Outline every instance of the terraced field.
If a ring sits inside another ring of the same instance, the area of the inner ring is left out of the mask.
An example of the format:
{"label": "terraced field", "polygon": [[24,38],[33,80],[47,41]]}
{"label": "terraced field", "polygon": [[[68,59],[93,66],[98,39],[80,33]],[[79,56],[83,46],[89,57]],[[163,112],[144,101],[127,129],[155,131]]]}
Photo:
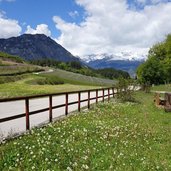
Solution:
{"label": "terraced field", "polygon": [[13,56],[2,52],[0,52],[0,76],[7,76],[20,75],[26,73],[42,71],[43,70],[42,67],[34,65],[32,65],[28,63],[21,58],[17,56]]}
{"label": "terraced field", "polygon": [[19,65],[14,65],[4,66],[0,66],[0,76],[6,76],[15,75],[19,75],[25,73],[35,72],[42,71],[41,67],[36,66],[32,65],[25,64],[21,64]]}

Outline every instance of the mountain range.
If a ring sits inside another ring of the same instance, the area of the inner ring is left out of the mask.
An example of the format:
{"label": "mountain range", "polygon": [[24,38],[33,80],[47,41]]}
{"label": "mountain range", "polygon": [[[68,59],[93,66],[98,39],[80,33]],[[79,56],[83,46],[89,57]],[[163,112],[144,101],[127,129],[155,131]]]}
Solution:
{"label": "mountain range", "polygon": [[34,34],[36,35],[28,34],[24,34],[18,37],[14,37],[6,39],[0,39],[0,51],[2,51],[8,53],[12,55],[16,55],[21,57],[25,59],[26,60],[31,60],[35,59],[48,58],[55,59],[55,60],[67,62],[72,61],[79,61],[79,58],[78,58],[74,56],[63,47],[57,43],[52,39],[43,34]]}
{"label": "mountain range", "polygon": [[132,77],[134,77],[136,72],[137,67],[145,61],[146,56],[138,56],[130,52],[128,53],[122,52],[124,53],[116,54],[94,54],[88,55],[83,57],[83,61],[89,66],[96,69],[109,68],[113,68],[125,71],[129,73]]}
{"label": "mountain range", "polygon": [[88,62],[96,60],[108,59],[109,60],[127,60],[134,61],[134,60],[138,61],[142,61],[146,59],[147,57],[147,55],[142,54],[134,53],[130,51],[131,52],[123,52],[112,54],[105,53],[99,54],[93,54],[82,56],[82,58],[84,61],[88,63]]}
{"label": "mountain range", "polygon": [[54,60],[66,62],[75,61],[79,61],[90,67],[97,69],[108,68],[112,68],[125,71],[129,73],[131,76],[135,75],[135,72],[138,66],[142,63],[143,63],[146,56],[130,53],[132,52],[123,52],[115,54],[93,54],[81,57],[81,58],[77,57],[73,55],[63,47],[55,41],[49,37],[45,35],[41,34],[34,34],[36,35],[28,34],[24,34],[22,35],[17,37],[13,37],[6,39],[0,39],[0,51],[8,53],[12,55],[16,55],[21,57],[26,60],[48,59],[50,59],[49,58]]}

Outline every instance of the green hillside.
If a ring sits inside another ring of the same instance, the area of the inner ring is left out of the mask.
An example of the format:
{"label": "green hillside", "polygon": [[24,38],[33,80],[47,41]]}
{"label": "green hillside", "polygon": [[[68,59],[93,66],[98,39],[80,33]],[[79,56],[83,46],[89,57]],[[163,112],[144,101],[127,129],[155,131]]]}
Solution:
{"label": "green hillside", "polygon": [[111,86],[115,84],[116,82],[116,80],[105,79],[96,77],[86,76],[81,74],[70,72],[63,70],[59,69],[55,69],[53,72],[49,73],[42,74],[40,75],[48,77],[52,76],[57,78],[65,83],[77,84],[82,85],[90,85],[107,86]]}
{"label": "green hillside", "polygon": [[[1,63],[0,68],[0,98],[8,97],[23,96],[39,94],[54,93],[75,90],[79,90],[90,89],[100,87],[104,87],[113,86],[116,82],[116,80],[105,79],[103,78],[83,75],[79,73],[70,72],[65,70],[59,69],[54,69],[54,66],[50,67],[44,67],[36,65],[31,64],[25,61],[18,57],[6,54],[1,52],[0,63]],[[71,64],[78,69],[78,64],[77,66],[75,62]],[[68,64],[64,65],[67,66]]]}
{"label": "green hillside", "polygon": [[24,60],[21,58],[17,56],[11,55],[4,52],[1,52],[0,50],[0,59],[1,63],[3,61],[11,61],[19,63],[24,63]]}
{"label": "green hillside", "polygon": [[12,76],[19,75],[27,73],[34,72],[43,71],[44,69],[42,67],[34,65],[32,65],[28,63],[21,58],[17,56],[15,56],[2,52],[0,52],[0,76]]}
{"label": "green hillside", "polygon": [[32,60],[29,62],[35,65],[43,66],[47,66],[52,67],[56,69],[60,69],[72,72],[81,74],[83,75],[96,77],[110,79],[117,79],[121,77],[126,78],[130,78],[130,76],[127,72],[120,70],[119,70],[112,68],[96,69],[92,69],[94,68],[89,67],[83,63],[79,62],[80,61],[63,62],[52,59],[46,58],[41,58],[43,59]]}

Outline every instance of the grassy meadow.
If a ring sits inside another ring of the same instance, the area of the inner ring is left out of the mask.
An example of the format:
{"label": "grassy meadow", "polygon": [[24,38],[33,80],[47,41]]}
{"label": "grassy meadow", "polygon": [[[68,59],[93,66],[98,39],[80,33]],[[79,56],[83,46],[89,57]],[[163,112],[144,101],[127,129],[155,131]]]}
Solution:
{"label": "grassy meadow", "polygon": [[45,70],[41,67],[36,65],[32,65],[25,61],[21,58],[17,56],[10,55],[2,52],[0,52],[0,79],[1,81],[1,76],[13,76],[20,75],[25,73],[29,73],[42,71]]}
{"label": "grassy meadow", "polygon": [[[113,86],[116,82],[116,80],[113,80],[87,76],[76,73],[70,72],[64,70],[45,67],[42,67],[35,65],[30,64],[19,57],[0,52],[0,98],[12,97],[21,96],[34,95],[52,93],[71,91],[92,89],[102,87],[106,87]],[[45,71],[44,73],[40,72],[41,71]]]}
{"label": "grassy meadow", "polygon": [[25,74],[13,76],[1,76],[0,79],[0,98],[11,97],[21,96],[34,95],[41,94],[54,93],[70,91],[82,90],[93,89],[103,87],[108,87],[114,85],[116,81],[112,80],[98,78],[94,77],[86,76],[80,74],[76,74],[71,72],[60,70],[54,70],[56,71],[50,73],[34,74],[28,73],[30,74]]}
{"label": "grassy meadow", "polygon": [[153,171],[154,170],[171,170],[171,133],[171,113],[165,113],[163,109],[158,109],[153,102],[153,94],[146,94],[142,92],[137,92],[135,96],[137,101],[133,103],[128,102],[122,103],[112,100],[110,102],[100,103],[96,106],[91,106],[91,110],[78,113],[69,116],[62,120],[50,124],[45,127],[32,130],[30,134],[25,135],[13,140],[3,143],[0,147],[0,170],[36,170],[41,171],[47,170],[51,171],[64,170],[68,171],[99,170],[109,171],[138,170],[144,171],[147,170]]}
{"label": "grassy meadow", "polygon": [[23,65],[25,64],[18,66],[0,66],[0,76],[11,76],[20,75],[26,73],[39,72],[44,70],[40,67],[31,65]]}
{"label": "grassy meadow", "polygon": [[46,73],[42,75],[49,77],[50,76],[55,76],[67,83],[69,83],[79,85],[95,85],[100,86],[98,85],[105,86],[110,86],[116,84],[116,80],[114,80],[99,78],[95,77],[87,76],[81,74],[70,72],[63,70],[59,69],[55,69],[53,72],[49,73]]}
{"label": "grassy meadow", "polygon": [[70,91],[82,90],[89,89],[99,88],[100,86],[79,85],[76,85],[68,83],[56,85],[45,84],[43,85],[35,84],[36,80],[43,79],[45,78],[43,76],[43,78],[36,75],[26,75],[25,77],[17,81],[10,83],[12,82],[1,84],[0,85],[0,98],[12,97],[23,96],[34,95],[43,94],[54,93]]}
{"label": "grassy meadow", "polygon": [[166,91],[171,92],[171,84],[167,84],[165,85],[161,85],[152,87],[152,90],[155,91]]}

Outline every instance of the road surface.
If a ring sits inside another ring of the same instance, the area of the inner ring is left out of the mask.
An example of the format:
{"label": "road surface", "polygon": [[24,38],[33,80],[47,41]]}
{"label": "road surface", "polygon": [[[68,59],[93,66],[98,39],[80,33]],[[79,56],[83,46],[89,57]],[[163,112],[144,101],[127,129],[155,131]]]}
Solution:
{"label": "road surface", "polygon": [[[26,131],[26,119],[25,117],[17,119],[1,123],[0,124],[0,137],[5,137]],[[0,118],[4,118],[20,114],[25,113],[25,101],[23,100],[19,100],[21,101],[5,102],[0,103]],[[48,122],[49,118],[49,110],[45,112],[40,113],[30,116],[30,128],[32,128]],[[45,98],[34,99],[30,99],[29,102],[29,108],[30,112],[33,111],[49,107],[49,98],[45,97]],[[53,106],[59,105],[61,104],[65,104],[65,95],[61,95],[59,96],[53,96]],[[53,112],[53,121],[54,119],[59,117],[65,115],[65,107],[60,107],[62,108],[54,109]],[[69,103],[73,102],[78,100],[78,94],[69,94]],[[69,113],[73,111],[78,110],[78,104],[74,104],[76,105],[70,105],[68,108]],[[88,94],[87,92],[85,93],[81,93],[81,100],[87,99],[88,98]],[[80,107],[84,107],[87,106],[87,102],[82,102]],[[96,93],[95,92],[91,92],[90,97],[91,98],[95,97]],[[98,96],[102,96],[102,91],[98,91]],[[90,104],[95,103],[95,100],[91,100]],[[108,91],[106,89],[105,91],[105,95],[107,95]],[[102,98],[99,98],[98,101],[102,101]],[[110,90],[110,93],[112,93],[112,90]]]}

